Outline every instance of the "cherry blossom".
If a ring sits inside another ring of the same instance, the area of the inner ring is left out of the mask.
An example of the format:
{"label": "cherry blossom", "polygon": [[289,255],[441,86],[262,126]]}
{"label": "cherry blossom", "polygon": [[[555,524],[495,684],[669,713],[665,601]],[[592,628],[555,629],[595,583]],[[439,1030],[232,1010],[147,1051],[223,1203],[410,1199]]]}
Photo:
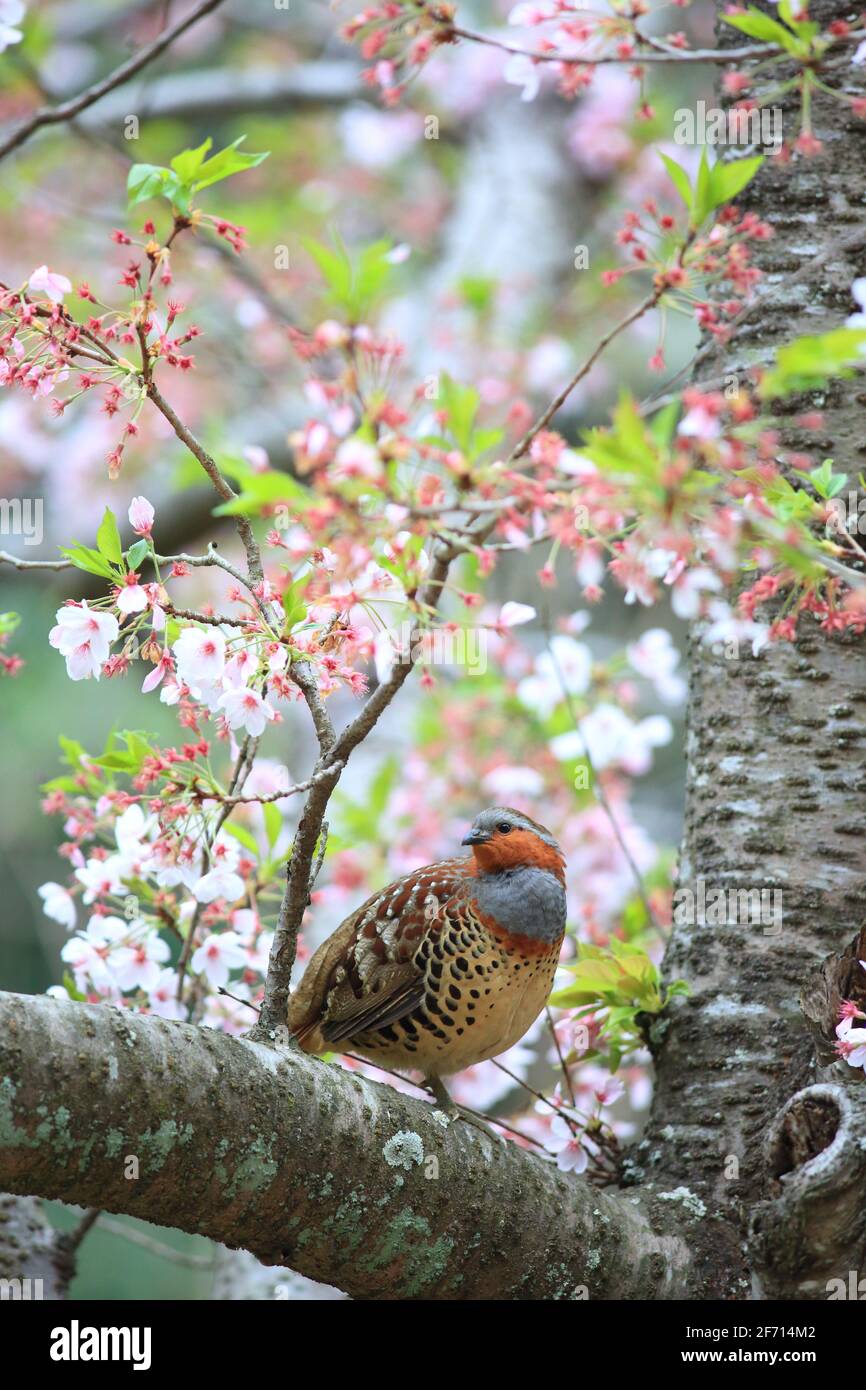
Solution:
{"label": "cherry blossom", "polygon": [[544,778],[535,769],[525,766],[502,765],[487,774],[483,780],[483,787],[493,799],[503,804],[509,804],[511,800],[540,795],[544,787]]}
{"label": "cherry blossom", "polygon": [[126,615],[147,610],[148,605],[148,596],[143,586],[138,583],[138,576],[134,573],[129,573],[123,586],[117,590],[117,607],[120,612]]}
{"label": "cherry blossom", "polygon": [[84,931],[77,933],[67,941],[61,950],[61,958],[72,970],[78,984],[89,980],[99,992],[116,991],[118,986],[112,968],[112,954],[117,945],[128,936],[129,924],[119,918],[111,916],[93,916]]}
{"label": "cherry blossom", "polygon": [[242,728],[253,737],[258,737],[264,732],[267,722],[276,718],[276,712],[260,693],[252,688],[242,687],[227,690],[219,699],[218,706],[224,713],[229,727],[234,730]]}
{"label": "cherry blossom", "polygon": [[70,930],[76,926],[76,913],[74,901],[70,893],[64,886],[54,882],[47,882],[38,888],[38,893],[43,901],[43,912],[49,918]]}
{"label": "cherry blossom", "polygon": [[149,991],[149,1009],[151,1013],[166,1019],[178,1021],[186,1021],[186,1008],[177,998],[178,988],[178,976],[175,970],[167,968],[160,971],[156,981]]}
{"label": "cherry blossom", "polygon": [[588,1154],[582,1143],[581,1133],[575,1133],[562,1115],[555,1115],[550,1126],[551,1141],[548,1146],[551,1152],[556,1155],[557,1166],[560,1171],[580,1174],[586,1171],[588,1164]]}
{"label": "cherry blossom", "polygon": [[128,511],[128,519],[134,532],[143,537],[150,536],[155,518],[155,510],[151,503],[143,496],[137,496],[132,499]]}
{"label": "cherry blossom", "polygon": [[582,695],[588,690],[592,671],[592,654],[587,646],[564,634],[557,634],[551,639],[550,650],[541,653],[534,663],[534,674],[523,679],[518,685],[517,694],[522,703],[545,719],[564,698],[564,692],[573,695]]}
{"label": "cherry blossom", "polygon": [[173,645],[173,650],[179,679],[195,690],[203,683],[209,685],[219,681],[222,676],[225,664],[226,641],[221,631],[214,627],[203,629],[191,626],[184,629]]}
{"label": "cherry blossom", "polygon": [[163,967],[170,956],[169,946],[157,932],[149,932],[144,938],[119,947],[112,955],[112,964],[116,982],[122,990],[140,989],[150,991],[155,988],[160,979]]}
{"label": "cherry blossom", "polygon": [[674,734],[669,720],[663,716],[651,716],[637,723],[633,722],[622,710],[608,702],[601,702],[587,716],[579,721],[578,729],[555,737],[550,743],[551,750],[559,760],[568,761],[588,754],[597,771],[616,764],[633,776],[643,775],[651,766],[653,749],[668,743]]}
{"label": "cherry blossom", "polygon": [[236,933],[231,930],[208,935],[192,955],[191,965],[194,972],[205,975],[211,989],[217,989],[226,985],[232,970],[242,968],[246,963],[246,954]]}
{"label": "cherry blossom", "polygon": [[112,614],[88,608],[87,602],[83,601],[80,605],[68,605],[57,611],[56,624],[49,633],[49,641],[65,658],[69,678],[74,681],[93,677],[98,680],[104,663],[108,658],[112,642],[117,638],[119,630],[117,620]]}
{"label": "cherry blossom", "polygon": [[686,691],[686,681],[675,671],[680,659],[669,632],[665,629],[653,628],[643,633],[637,642],[630,644],[626,649],[627,657],[634,670],[652,682],[660,698],[669,704],[678,704],[684,699]]}
{"label": "cherry blossom", "polygon": [[88,906],[101,897],[112,895],[117,896],[123,893],[122,877],[123,867],[122,859],[117,854],[106,858],[90,858],[85,865],[75,870],[75,876],[84,886],[83,902]]}
{"label": "cherry blossom", "polygon": [[503,77],[507,83],[521,87],[521,101],[528,102],[534,100],[540,89],[541,77],[538,64],[534,63],[528,56],[521,54],[514,54],[508,58],[503,69]]}
{"label": "cherry blossom", "polygon": [[[64,296],[72,290],[72,284],[68,278],[60,274],[49,271],[47,265],[42,265],[31,274],[28,284],[32,292],[43,293],[55,303],[62,303]],[[0,44],[2,44],[2,37],[3,31],[0,27]],[[2,22],[2,14],[0,14],[0,22]]]}
{"label": "cherry blossom", "polygon": [[861,1068],[866,1072],[866,1028],[850,1028],[837,1043],[837,1050],[842,1058],[852,1067]]}
{"label": "cherry blossom", "polygon": [[21,41],[23,37],[22,31],[17,27],[25,15],[25,6],[22,0],[0,0],[0,53],[6,48]]}
{"label": "cherry blossom", "polygon": [[210,852],[211,868],[192,885],[195,898],[199,903],[210,903],[222,898],[235,903],[244,893],[243,879],[236,871],[239,860],[239,853],[235,843],[222,837],[216,841]]}

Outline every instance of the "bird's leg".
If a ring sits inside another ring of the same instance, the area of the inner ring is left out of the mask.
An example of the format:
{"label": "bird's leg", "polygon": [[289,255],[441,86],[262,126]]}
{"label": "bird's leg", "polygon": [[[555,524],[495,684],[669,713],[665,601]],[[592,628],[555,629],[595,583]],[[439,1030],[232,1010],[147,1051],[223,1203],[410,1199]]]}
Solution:
{"label": "bird's leg", "polygon": [[440,1076],[427,1076],[423,1079],[425,1085],[431,1092],[439,1107],[450,1120],[462,1120],[478,1129],[489,1137],[500,1142],[504,1142],[502,1135],[497,1132],[482,1118],[458,1105],[451,1096]]}

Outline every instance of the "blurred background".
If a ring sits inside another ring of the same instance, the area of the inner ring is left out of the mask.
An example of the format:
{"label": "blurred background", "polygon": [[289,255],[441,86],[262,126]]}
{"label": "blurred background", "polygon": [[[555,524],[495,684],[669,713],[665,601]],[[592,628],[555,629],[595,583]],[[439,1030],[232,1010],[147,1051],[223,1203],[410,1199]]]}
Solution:
{"label": "blurred background", "polygon": [[[203,206],[245,227],[249,248],[240,258],[206,229],[177,256],[174,289],[201,328],[194,371],[171,378],[171,403],[209,447],[292,469],[291,434],[313,414],[287,329],[316,320],[319,282],[303,240],[339,233],[351,248],[384,236],[408,249],[383,325],[402,338],[415,376],[443,369],[477,384],[493,418],[519,393],[542,407],[641,290],[628,275],[612,290],[601,290],[599,272],[622,264],[614,237],[625,209],[670,192],[657,151],[664,148],[687,165],[699,153],[666,143],[676,109],[712,95],[711,75],[692,69],[655,68],[642,93],[621,67],[599,67],[588,91],[567,102],[545,78],[533,102],[502,77],[505,54],[469,44],[439,52],[396,108],[386,109],[361,75],[364,61],[337,34],[354,7],[229,0],[135,79],[66,126],[41,132],[1,166],[0,280],[15,287],[43,262],[111,302],[128,254],[110,239],[113,227],[128,227],[124,182],[131,162],[162,164],[211,135],[217,149],[244,134],[248,150],[270,150],[269,161],[202,198]],[[67,871],[57,856],[58,826],[40,812],[40,786],[58,772],[58,733],[101,748],[108,728],[144,728],[159,741],[177,735],[174,713],[151,701],[143,715],[138,679],[71,683],[46,636],[63,599],[86,596],[87,575],[23,575],[0,565],[0,610],[22,615],[13,646],[26,663],[15,679],[0,679],[3,768],[0,790],[0,988],[36,993],[59,981],[63,930],[43,915],[36,888]],[[131,497],[142,492],[156,505],[162,551],[195,550],[220,531],[210,497],[159,416],[146,416],[117,481],[109,482],[105,457],[116,441],[112,423],[89,399],[55,419],[45,402],[0,389],[0,497],[42,500],[42,544],[0,534],[0,547],[31,560],[75,539],[90,544],[106,504],[123,517]],[[42,0],[27,7],[22,40],[0,53],[0,125],[13,124],[41,101],[59,101],[97,80],[186,10],[188,4],[109,0]],[[115,1217],[87,1239],[73,1293],[77,1297],[204,1297],[212,1283],[208,1243]],[[666,326],[664,372],[650,372],[662,325],[648,317],[607,355],[574,394],[559,427],[569,436],[602,418],[623,384],[640,397],[662,390],[695,350],[692,322]],[[632,799],[635,818],[663,847],[677,845],[682,792],[681,710],[665,710],[679,727]],[[585,639],[600,660],[661,621],[682,639],[683,624],[612,597],[595,609]],[[531,559],[516,558],[497,573],[492,597],[533,603],[551,624],[580,605],[577,586],[539,594]],[[343,780],[345,796],[358,800],[383,756],[401,747],[417,714],[418,692],[406,690],[387,730],[381,728]],[[305,729],[289,720],[269,737],[269,752],[301,777],[311,756]],[[461,22],[514,40],[509,5],[476,2],[459,6]],[[710,4],[672,13],[696,45],[712,41]],[[586,247],[589,268],[576,270],[577,248]],[[234,535],[225,531],[223,550],[233,555]],[[58,1224],[71,1225],[75,1217],[57,1209]]]}

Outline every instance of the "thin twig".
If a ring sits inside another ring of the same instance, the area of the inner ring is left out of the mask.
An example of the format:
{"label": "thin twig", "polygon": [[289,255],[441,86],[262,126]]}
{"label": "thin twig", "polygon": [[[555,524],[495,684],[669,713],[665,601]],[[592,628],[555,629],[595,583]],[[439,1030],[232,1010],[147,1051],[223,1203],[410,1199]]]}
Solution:
{"label": "thin twig", "polygon": [[18,570],[40,570],[57,571],[72,568],[72,562],[67,560],[29,560],[21,559],[5,551],[0,551],[0,564],[6,563]]}
{"label": "thin twig", "polygon": [[570,1074],[561,1049],[550,1007],[546,1004],[545,1011],[547,1021],[553,1040],[572,1107],[577,1103]]}
{"label": "thin twig", "polygon": [[17,126],[0,146],[0,159],[22,145],[40,128],[69,121],[113,90],[120,86],[159,56],[181,35],[200,19],[217,8],[223,0],[202,0],[191,11],[107,76],[74,97],[56,106],[42,106]]}
{"label": "thin twig", "polygon": [[181,1252],[133,1228],[129,1228],[97,1211],[99,1219],[99,1228],[111,1234],[123,1238],[153,1254],[189,1268],[212,1269],[214,1260],[212,1255],[198,1255]]}
{"label": "thin twig", "polygon": [[609,344],[623,331],[647,312],[656,306],[664,292],[665,286],[656,286],[650,295],[603,335],[582,365],[511,451],[506,463],[511,464],[524,455],[529,449],[534,439],[547,425],[565,402],[574,389],[587,374]]}
{"label": "thin twig", "polygon": [[559,663],[547,632],[547,649],[576,733],[580,739],[583,750],[582,755],[586,762],[592,778],[592,789],[612,828],[618,844],[634,880],[638,895],[644,907],[649,921],[661,936],[662,931],[645,890],[642,877],[629,848],[599,775],[594,765],[586,740],[580,730],[576,708],[571,693],[568,689]]}

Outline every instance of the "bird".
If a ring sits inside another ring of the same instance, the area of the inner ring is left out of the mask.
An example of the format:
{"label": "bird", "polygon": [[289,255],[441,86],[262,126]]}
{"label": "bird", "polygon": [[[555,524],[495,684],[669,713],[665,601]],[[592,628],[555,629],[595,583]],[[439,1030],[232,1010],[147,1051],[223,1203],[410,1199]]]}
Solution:
{"label": "bird", "polygon": [[566,926],[565,858],[556,840],[546,828],[513,808],[493,806],[478,814],[461,843],[471,854],[415,869],[371,896],[317,948],[288,1004],[288,1028],[303,1050],[311,1054],[351,1051],[387,1068],[422,1071],[426,1085],[448,1118],[471,1118],[452,1101],[443,1078],[506,1051],[524,1035],[547,1002]]}

